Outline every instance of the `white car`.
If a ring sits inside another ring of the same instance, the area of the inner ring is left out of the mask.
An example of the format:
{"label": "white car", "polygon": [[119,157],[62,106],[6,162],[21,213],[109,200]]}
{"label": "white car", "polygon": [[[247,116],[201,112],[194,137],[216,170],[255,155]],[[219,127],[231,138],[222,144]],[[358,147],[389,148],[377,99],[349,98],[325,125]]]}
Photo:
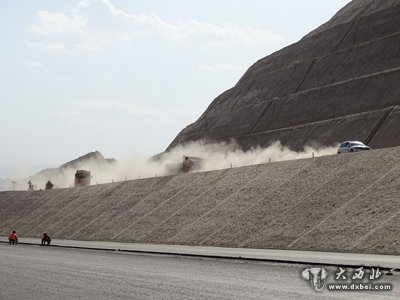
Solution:
{"label": "white car", "polygon": [[339,154],[351,152],[358,152],[367,150],[371,150],[372,149],[368,146],[367,146],[361,142],[357,141],[348,141],[341,143],[338,149],[337,154]]}

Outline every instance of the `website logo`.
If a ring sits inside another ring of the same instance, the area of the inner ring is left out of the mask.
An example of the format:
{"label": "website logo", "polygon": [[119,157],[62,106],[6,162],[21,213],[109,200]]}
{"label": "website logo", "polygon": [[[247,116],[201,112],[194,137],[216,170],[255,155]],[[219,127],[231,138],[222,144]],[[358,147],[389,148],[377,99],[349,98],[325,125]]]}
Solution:
{"label": "website logo", "polygon": [[322,268],[307,268],[309,269],[305,269],[302,273],[302,278],[308,281],[310,281],[311,285],[315,290],[319,292],[323,290],[325,283],[328,274],[326,270]]}
{"label": "website logo", "polygon": [[355,291],[378,291],[387,292],[393,290],[393,285],[390,283],[386,283],[381,281],[384,274],[379,268],[375,268],[365,269],[364,267],[354,268],[347,268],[338,266],[329,282],[326,282],[329,274],[326,269],[317,267],[313,268],[308,268],[303,271],[301,275],[302,278],[310,282],[312,288],[319,292],[321,292],[326,285],[328,291],[342,291],[346,292]]}

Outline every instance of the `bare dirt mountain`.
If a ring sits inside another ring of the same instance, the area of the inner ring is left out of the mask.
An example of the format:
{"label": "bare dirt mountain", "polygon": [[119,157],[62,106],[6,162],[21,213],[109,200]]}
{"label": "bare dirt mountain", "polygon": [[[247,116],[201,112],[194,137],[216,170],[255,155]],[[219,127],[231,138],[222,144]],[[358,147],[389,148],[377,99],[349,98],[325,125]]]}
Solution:
{"label": "bare dirt mountain", "polygon": [[235,86],[216,98],[198,120],[181,131],[168,148],[168,151],[177,145],[197,140],[218,141],[236,140],[242,148],[248,149],[254,146],[266,146],[277,140],[295,150],[300,150],[307,144],[331,145],[344,140],[361,140],[376,148],[400,145],[400,87],[398,83],[400,79],[400,0],[353,0],[336,14],[332,19],[307,35],[298,42],[260,60],[250,67]]}

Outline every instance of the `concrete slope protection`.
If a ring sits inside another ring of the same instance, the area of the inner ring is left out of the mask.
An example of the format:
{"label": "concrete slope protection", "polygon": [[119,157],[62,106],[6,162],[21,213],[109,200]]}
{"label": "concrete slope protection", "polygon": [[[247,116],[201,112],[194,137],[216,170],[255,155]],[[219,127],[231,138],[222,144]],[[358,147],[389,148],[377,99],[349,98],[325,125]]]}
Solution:
{"label": "concrete slope protection", "polygon": [[45,230],[55,239],[129,242],[140,243],[230,247],[239,248],[274,249],[400,255],[400,146],[352,154],[336,155],[258,165],[207,172],[144,179],[83,187],[54,190],[32,191],[0,192],[0,236],[7,236],[11,230],[16,230],[20,237],[39,237]]}
{"label": "concrete slope protection", "polygon": [[398,54],[400,47],[400,0],[354,0],[341,10],[328,22],[312,32],[296,43],[260,60],[250,67],[235,86],[217,97],[197,121],[183,129],[167,149],[195,140],[220,141],[236,140],[242,148],[247,149],[256,146],[265,147],[278,140],[284,145],[298,151],[308,144],[330,145],[347,140],[358,140],[369,143],[373,148],[400,146],[400,113],[400,87],[398,83],[400,76],[400,58]]}

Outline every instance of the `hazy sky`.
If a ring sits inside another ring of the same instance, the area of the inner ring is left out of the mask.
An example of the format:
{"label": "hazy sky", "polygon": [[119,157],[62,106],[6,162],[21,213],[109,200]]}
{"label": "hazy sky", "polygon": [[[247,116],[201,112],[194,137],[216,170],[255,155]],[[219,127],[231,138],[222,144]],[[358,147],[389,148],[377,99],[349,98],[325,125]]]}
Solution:
{"label": "hazy sky", "polygon": [[119,157],[133,154],[152,155],[163,151],[182,128],[196,120],[216,96],[234,85],[249,66],[259,59],[297,40],[329,19],[333,14],[350,1],[346,0],[323,1],[319,0],[218,0],[189,1],[179,0],[93,0],[35,1],[0,1],[0,146],[0,177],[13,176],[22,170],[32,172],[31,167],[56,166],[94,150],[100,151],[107,157]]}

